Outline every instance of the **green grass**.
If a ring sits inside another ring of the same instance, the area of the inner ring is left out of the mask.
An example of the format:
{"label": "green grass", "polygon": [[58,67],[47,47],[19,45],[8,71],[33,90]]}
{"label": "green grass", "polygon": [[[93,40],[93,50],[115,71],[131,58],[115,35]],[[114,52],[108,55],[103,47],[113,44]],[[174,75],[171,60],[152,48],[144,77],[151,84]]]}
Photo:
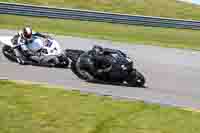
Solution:
{"label": "green grass", "polygon": [[86,0],[56,0],[6,0],[2,0],[0,1],[9,2],[14,2],[30,4],[43,5],[48,5],[60,7],[78,8],[82,9],[86,9],[102,11],[115,12],[119,13],[134,14],[153,16],[169,17],[187,19],[193,19],[200,20],[200,13],[199,15],[200,10],[200,6],[198,6],[174,0]]}
{"label": "green grass", "polygon": [[132,43],[143,44],[154,45],[168,47],[185,48],[196,49],[200,49],[200,41],[199,37],[200,35],[200,31],[188,30],[177,29],[148,27],[138,26],[130,26],[118,24],[103,23],[93,22],[79,21],[65,20],[61,20],[42,18],[26,17],[18,16],[4,15],[0,15],[0,28],[17,29],[21,28],[26,24],[30,24],[36,31],[47,32],[56,34],[65,35],[85,37],[103,39],[117,41]]}
{"label": "green grass", "polygon": [[200,113],[187,111],[172,107],[164,107],[154,104],[147,104],[137,101],[115,100],[108,97],[98,96],[91,94],[83,94],[76,91],[66,91],[60,88],[48,88],[41,85],[21,84],[8,81],[0,81],[0,125],[1,133],[73,133],[147,133],[196,133],[200,132]]}

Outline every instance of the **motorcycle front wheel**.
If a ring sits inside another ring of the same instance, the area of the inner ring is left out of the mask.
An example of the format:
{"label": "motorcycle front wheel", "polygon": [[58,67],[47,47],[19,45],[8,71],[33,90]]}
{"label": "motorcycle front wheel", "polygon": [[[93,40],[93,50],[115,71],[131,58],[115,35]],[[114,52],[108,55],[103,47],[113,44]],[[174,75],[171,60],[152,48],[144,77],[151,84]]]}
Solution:
{"label": "motorcycle front wheel", "polygon": [[15,61],[17,61],[15,55],[14,51],[10,46],[6,45],[4,45],[2,49],[2,52],[5,57],[11,61],[17,62]]}
{"label": "motorcycle front wheel", "polygon": [[135,69],[136,70],[133,70],[130,74],[129,78],[127,79],[127,83],[132,86],[137,87],[144,87],[144,85],[146,81],[145,82],[145,77],[139,72]]}

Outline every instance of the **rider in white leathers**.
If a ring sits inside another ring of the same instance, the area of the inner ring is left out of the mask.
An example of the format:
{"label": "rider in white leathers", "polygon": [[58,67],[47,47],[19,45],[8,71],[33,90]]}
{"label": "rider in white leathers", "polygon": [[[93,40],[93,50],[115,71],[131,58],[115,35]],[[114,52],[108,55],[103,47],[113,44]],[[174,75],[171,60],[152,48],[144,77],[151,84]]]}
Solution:
{"label": "rider in white leathers", "polygon": [[[36,54],[38,54],[37,51],[35,51],[41,49],[46,46],[40,46],[36,45],[38,40],[37,41],[36,37],[49,38],[49,36],[47,35],[42,34],[38,32],[33,32],[31,27],[26,27],[22,29],[24,30],[20,30],[17,35],[16,34],[12,40],[13,44],[20,45],[20,52],[19,49],[15,49],[15,53],[17,58],[17,62],[20,64],[29,64],[29,61],[27,60],[31,60],[36,62],[40,62],[41,58]],[[32,48],[37,49],[34,51],[29,48]],[[44,60],[45,61],[49,60],[48,59]],[[35,40],[36,42],[36,43],[34,42]],[[24,57],[25,55],[26,59]],[[30,46],[31,45],[33,46]]]}

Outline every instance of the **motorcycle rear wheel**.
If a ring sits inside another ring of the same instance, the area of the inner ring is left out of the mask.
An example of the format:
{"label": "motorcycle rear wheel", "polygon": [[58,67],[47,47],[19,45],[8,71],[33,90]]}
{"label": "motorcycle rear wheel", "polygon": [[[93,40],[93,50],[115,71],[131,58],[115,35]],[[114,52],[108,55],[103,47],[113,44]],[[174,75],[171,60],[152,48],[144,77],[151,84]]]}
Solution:
{"label": "motorcycle rear wheel", "polygon": [[95,79],[92,75],[85,71],[80,70],[82,71],[81,72],[77,70],[76,63],[77,62],[72,62],[71,65],[71,69],[74,74],[79,78],[86,81],[90,82],[95,81]]}

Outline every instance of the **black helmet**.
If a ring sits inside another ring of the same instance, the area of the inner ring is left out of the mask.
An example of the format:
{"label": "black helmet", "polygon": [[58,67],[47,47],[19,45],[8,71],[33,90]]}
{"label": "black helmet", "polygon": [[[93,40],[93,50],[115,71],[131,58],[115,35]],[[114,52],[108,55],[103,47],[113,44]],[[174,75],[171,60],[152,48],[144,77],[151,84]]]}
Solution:
{"label": "black helmet", "polygon": [[96,54],[103,54],[103,47],[102,47],[98,45],[94,45],[92,49],[95,53]]}
{"label": "black helmet", "polygon": [[23,28],[23,36],[28,39],[30,39],[32,36],[32,28],[30,27],[27,27]]}

